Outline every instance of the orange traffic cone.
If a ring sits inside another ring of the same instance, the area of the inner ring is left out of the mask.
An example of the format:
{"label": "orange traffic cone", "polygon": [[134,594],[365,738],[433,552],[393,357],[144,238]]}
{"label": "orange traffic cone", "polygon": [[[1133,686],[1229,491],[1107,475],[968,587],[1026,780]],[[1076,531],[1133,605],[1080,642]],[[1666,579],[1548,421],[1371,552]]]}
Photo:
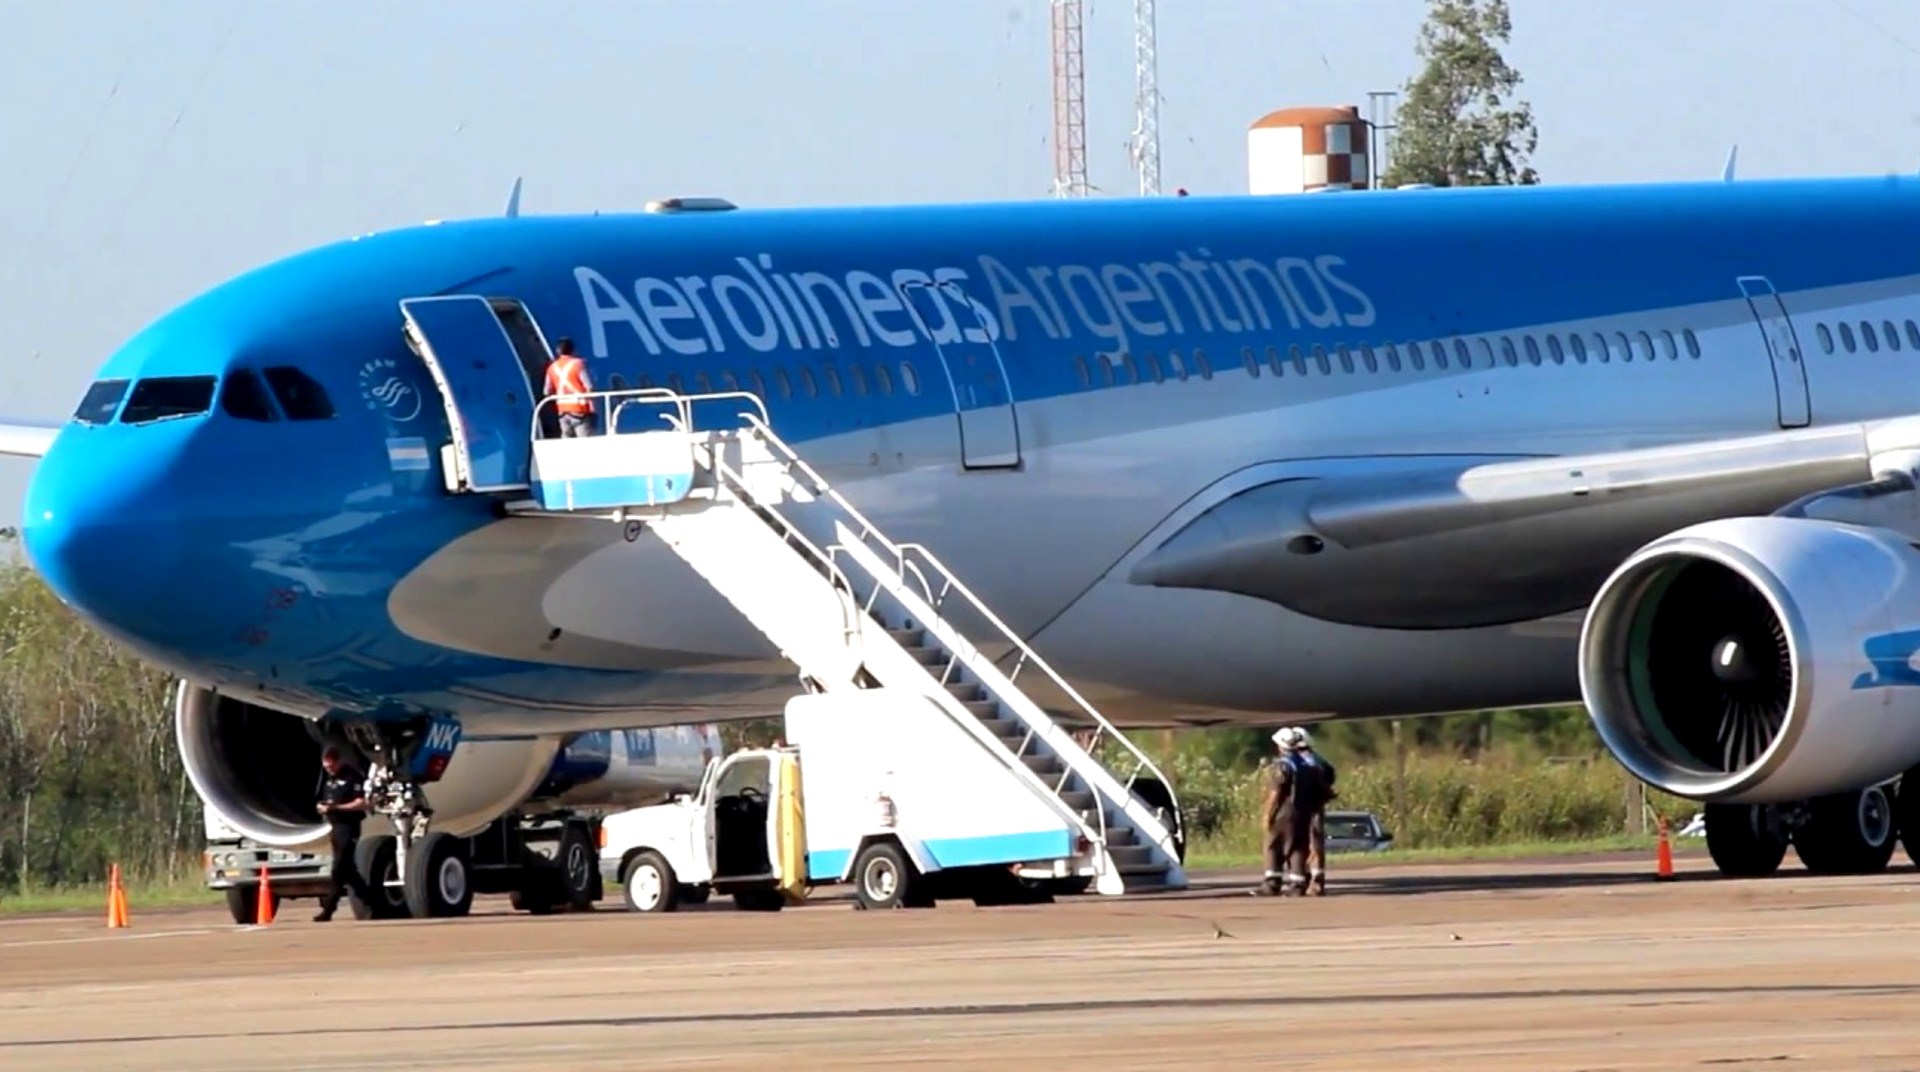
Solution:
{"label": "orange traffic cone", "polygon": [[107,925],[109,929],[118,929],[130,927],[127,903],[119,865],[115,864],[110,867],[108,902]]}
{"label": "orange traffic cone", "polygon": [[274,914],[274,902],[270,888],[269,871],[263,866],[259,871],[260,880],[257,889],[256,914],[256,925],[266,925],[272,923]]}
{"label": "orange traffic cone", "polygon": [[1662,819],[1658,826],[1657,865],[1656,880],[1670,880],[1674,878],[1674,868],[1667,824]]}

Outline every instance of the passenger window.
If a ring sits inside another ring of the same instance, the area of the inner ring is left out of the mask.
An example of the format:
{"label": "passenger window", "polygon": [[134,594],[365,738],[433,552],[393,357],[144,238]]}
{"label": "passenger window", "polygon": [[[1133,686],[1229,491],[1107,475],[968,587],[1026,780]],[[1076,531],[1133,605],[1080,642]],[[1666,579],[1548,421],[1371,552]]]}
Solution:
{"label": "passenger window", "polygon": [[1189,376],[1187,366],[1177,351],[1169,351],[1167,361],[1171,370],[1180,382],[1186,382]]}
{"label": "passenger window", "polygon": [[1564,365],[1566,355],[1564,347],[1558,335],[1550,334],[1547,338],[1547,346],[1550,359],[1556,365]]}
{"label": "passenger window", "polygon": [[1849,353],[1854,353],[1857,349],[1856,341],[1851,327],[1846,322],[1842,322],[1837,326],[1843,348]]}
{"label": "passenger window", "polygon": [[819,388],[814,376],[810,367],[802,365],[798,370],[798,375],[801,391],[809,398],[819,397]]}
{"label": "passenger window", "polygon": [[1470,370],[1472,366],[1472,359],[1467,340],[1457,338],[1454,342],[1454,356],[1459,367],[1464,370]]}
{"label": "passenger window", "polygon": [[1285,371],[1284,359],[1277,346],[1269,345],[1266,349],[1266,360],[1269,369],[1275,377],[1283,376]]}
{"label": "passenger window", "polygon": [[1300,346],[1296,344],[1289,347],[1289,357],[1293,365],[1296,375],[1303,376],[1307,374],[1308,368],[1305,355]]}
{"label": "passenger window", "polygon": [[[877,392],[884,396],[890,396],[893,391],[892,381],[886,366],[882,364],[876,364],[873,369],[874,380]],[[1084,362],[1082,362],[1082,370],[1084,376]]]}
{"label": "passenger window", "polygon": [[714,393],[714,387],[712,381],[706,373],[701,372],[695,374],[695,383],[697,393],[704,394],[710,394]]}
{"label": "passenger window", "polygon": [[1203,380],[1210,380],[1212,376],[1212,366],[1201,349],[1195,349],[1193,353],[1193,364],[1200,374]]}
{"label": "passenger window", "polygon": [[1653,340],[1647,331],[1643,330],[1636,333],[1639,346],[1639,354],[1642,360],[1650,362],[1655,360],[1656,355]]}
{"label": "passenger window", "polygon": [[1081,387],[1088,388],[1092,386],[1092,378],[1085,357],[1081,355],[1076,355],[1074,360],[1078,379]]}
{"label": "passenger window", "polygon": [[1517,350],[1510,336],[1501,336],[1501,357],[1509,367],[1517,367],[1519,363]]}
{"label": "passenger window", "polygon": [[1242,355],[1244,367],[1250,379],[1258,379],[1261,374],[1261,366],[1252,347],[1243,347]]}
{"label": "passenger window", "polygon": [[205,413],[211,408],[216,381],[214,376],[194,376],[190,377],[161,377],[142,379],[135,384],[120,419],[123,424],[136,424]]}
{"label": "passenger window", "polygon": [[1829,354],[1834,353],[1834,343],[1832,331],[1826,323],[1819,323],[1816,328],[1817,337],[1823,352]]}
{"label": "passenger window", "polygon": [[724,391],[740,391],[740,384],[734,373],[730,370],[723,370],[720,374],[720,385]]}
{"label": "passenger window", "polygon": [[900,378],[903,389],[911,396],[917,396],[919,392],[919,383],[917,371],[911,361],[901,361],[899,368]]}
{"label": "passenger window", "polygon": [[1120,366],[1125,372],[1124,382],[1129,385],[1139,384],[1140,380],[1139,372],[1133,355],[1129,352],[1119,355]]}
{"label": "passenger window", "polygon": [[781,399],[788,399],[792,397],[793,393],[792,383],[788,373],[784,367],[777,367],[774,371],[775,384]]}
{"label": "passenger window", "polygon": [[1523,339],[1525,353],[1529,364],[1537,367],[1542,364],[1542,356],[1538,341],[1531,335],[1527,335]]}
{"label": "passenger window", "polygon": [[1690,358],[1697,359],[1701,357],[1701,349],[1697,337],[1692,329],[1683,329],[1683,341]]}
{"label": "passenger window", "polygon": [[286,417],[294,421],[330,419],[335,416],[335,410],[323,387],[310,376],[297,368],[282,366],[264,369],[263,374]]}
{"label": "passenger window", "polygon": [[1384,352],[1387,365],[1390,372],[1395,373],[1402,371],[1401,357],[1396,344],[1388,343],[1385,347]]}
{"label": "passenger window", "polygon": [[1336,345],[1336,354],[1343,372],[1349,374],[1356,371],[1351,353],[1346,344],[1342,343]]}
{"label": "passenger window", "polygon": [[1606,338],[1599,332],[1594,332],[1592,336],[1592,352],[1595,361],[1602,364],[1609,363],[1611,356]]}
{"label": "passenger window", "polygon": [[1409,343],[1408,350],[1409,360],[1412,368],[1416,371],[1425,371],[1425,354],[1422,346],[1418,341]]}
{"label": "passenger window", "polygon": [[1141,361],[1145,366],[1154,383],[1159,384],[1164,382],[1164,375],[1158,358],[1152,352],[1141,356]]}
{"label": "passenger window", "polygon": [[1376,373],[1379,367],[1376,354],[1370,344],[1361,344],[1360,353],[1362,366],[1369,373]]}
{"label": "passenger window", "polygon": [[865,397],[868,393],[868,385],[862,366],[856,364],[850,366],[847,372],[847,378],[852,388],[853,393],[857,396]]}
{"label": "passenger window", "polygon": [[1584,365],[1587,361],[1587,348],[1583,336],[1577,333],[1573,333],[1569,337],[1572,353],[1577,364]]}
{"label": "passenger window", "polygon": [[1328,355],[1323,345],[1316,343],[1312,349],[1313,361],[1321,374],[1331,374],[1331,367]]}
{"label": "passenger window", "polygon": [[120,403],[125,396],[130,383],[128,379],[109,379],[99,381],[91,385],[74,411],[74,420],[82,424],[97,425],[109,423]]}
{"label": "passenger window", "polygon": [[278,419],[273,409],[266,390],[254,371],[244,369],[230,372],[227,376],[221,391],[221,409],[229,416],[244,420],[262,422],[272,422]]}
{"label": "passenger window", "polygon": [[767,387],[762,373],[755,367],[747,372],[747,385],[750,392],[763,401],[767,398]]}
{"label": "passenger window", "polygon": [[610,389],[617,391],[624,390],[627,385],[623,376],[615,372],[610,378]]}
{"label": "passenger window", "polygon": [[1614,337],[1615,351],[1623,363],[1632,362],[1632,343],[1625,332],[1616,332]]}
{"label": "passenger window", "polygon": [[1877,333],[1871,323],[1863,321],[1860,325],[1860,332],[1862,340],[1868,352],[1878,353],[1879,347]]}
{"label": "passenger window", "polygon": [[1911,349],[1920,350],[1920,325],[1912,320],[1906,320],[1905,325],[1908,344]]}
{"label": "passenger window", "polygon": [[836,368],[830,364],[825,364],[822,369],[822,377],[828,393],[835,397],[839,397],[843,391],[841,378]]}
{"label": "passenger window", "polygon": [[1118,380],[1115,372],[1116,362],[1116,356],[1109,354],[1097,355],[1097,365],[1099,370],[1100,386],[1109,388],[1115,386]]}
{"label": "passenger window", "polygon": [[1670,330],[1662,330],[1659,337],[1663,354],[1669,360],[1678,360],[1678,351],[1674,337]]}
{"label": "passenger window", "polygon": [[1886,346],[1891,351],[1898,351],[1900,347],[1900,339],[1898,331],[1892,321],[1884,321],[1881,330]]}
{"label": "passenger window", "polygon": [[1443,342],[1437,340],[1429,344],[1436,369],[1445,370],[1449,368],[1448,354]]}
{"label": "passenger window", "polygon": [[1495,359],[1490,341],[1485,337],[1479,337],[1474,340],[1479,352],[1479,356],[1483,363],[1483,367],[1490,368],[1494,366]]}
{"label": "passenger window", "polygon": [[636,386],[641,389],[652,389],[654,385],[651,375],[643,374],[639,375],[636,381]]}

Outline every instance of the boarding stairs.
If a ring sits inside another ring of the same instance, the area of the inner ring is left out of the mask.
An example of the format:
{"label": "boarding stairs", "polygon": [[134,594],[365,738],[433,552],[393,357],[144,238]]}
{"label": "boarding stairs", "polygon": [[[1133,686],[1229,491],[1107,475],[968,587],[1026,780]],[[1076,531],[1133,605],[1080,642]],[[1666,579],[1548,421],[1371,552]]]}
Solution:
{"label": "boarding stairs", "polygon": [[[572,439],[535,438],[531,499],[510,505],[515,514],[601,518],[646,526],[775,644],[813,691],[883,688],[917,693],[999,759],[1011,778],[1048,801],[1069,827],[1077,828],[1079,849],[1071,860],[1037,861],[1021,872],[1031,878],[1085,878],[1102,895],[1185,887],[1179,810],[1170,783],[1149,757],[1094,708],[924,546],[890,540],[772,431],[762,401],[745,392],[687,396],[657,388],[597,393],[608,433]],[[1083,742],[1020,687],[1022,676],[1067,698],[1067,717],[1092,736]],[[1010,664],[1004,669],[963,635],[959,619],[988,634]],[[695,416],[725,411],[720,427],[701,429]]]}

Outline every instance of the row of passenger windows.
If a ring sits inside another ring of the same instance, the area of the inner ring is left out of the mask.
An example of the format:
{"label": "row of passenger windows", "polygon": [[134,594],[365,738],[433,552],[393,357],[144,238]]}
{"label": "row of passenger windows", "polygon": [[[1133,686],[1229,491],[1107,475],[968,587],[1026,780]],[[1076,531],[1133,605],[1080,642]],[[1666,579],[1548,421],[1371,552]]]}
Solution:
{"label": "row of passenger windows", "polygon": [[[1695,360],[1702,356],[1699,341],[1692,329],[1683,329],[1677,336],[1673,331],[1556,334],[1511,336],[1463,338],[1382,346],[1337,344],[1332,351],[1316,343],[1309,352],[1294,344],[1284,356],[1276,346],[1265,347],[1264,357],[1252,347],[1242,348],[1241,361],[1249,376],[1258,378],[1264,369],[1279,377],[1291,366],[1294,375],[1307,375],[1312,370],[1331,375],[1336,364],[1345,373],[1434,369],[1506,366],[1556,364],[1667,359],[1678,360],[1682,351]],[[1075,357],[1080,386],[1106,386],[1172,379],[1184,382],[1192,375],[1211,380],[1214,368],[1204,353],[1196,348],[1188,361],[1177,351],[1168,352],[1164,363],[1154,354],[1119,353],[1096,357],[1091,364],[1083,357]]]}
{"label": "row of passenger windows", "polygon": [[[692,375],[692,393],[701,394],[730,391],[749,391],[761,399],[802,397],[892,395],[897,388],[906,395],[918,395],[922,386],[914,362],[902,361],[892,370],[884,363],[844,365],[823,364],[816,375],[814,368],[801,364],[790,373],[786,367],[775,367],[767,375],[758,369],[747,369],[742,375],[726,369],[711,375],[703,371]],[[641,389],[663,386],[678,393],[687,393],[687,382],[680,373],[670,373],[658,386],[650,375],[640,375],[632,386]],[[616,373],[610,379],[610,390],[625,390],[629,386],[624,377]]]}
{"label": "row of passenger windows", "polygon": [[203,414],[213,409],[217,387],[221,412],[238,419],[269,423],[284,418],[296,421],[324,420],[335,416],[335,410],[322,385],[301,370],[285,365],[258,370],[237,370],[227,373],[223,386],[217,376],[150,377],[139,380],[113,379],[98,381],[89,388],[73,415],[77,422],[99,426],[114,421],[117,412],[119,423],[132,425]]}
{"label": "row of passenger windows", "polygon": [[[1816,332],[1823,352],[1829,354],[1836,353],[1836,331],[1839,347],[1850,353],[1856,353],[1862,345],[1868,353],[1877,352],[1883,347],[1896,353],[1902,349],[1902,333],[1892,320],[1884,320],[1876,331],[1874,323],[1862,320],[1858,325],[1858,336],[1854,325],[1842,321],[1831,327],[1826,323],[1816,324]],[[1910,348],[1920,352],[1920,324],[1909,318],[1904,321],[1905,343]]]}

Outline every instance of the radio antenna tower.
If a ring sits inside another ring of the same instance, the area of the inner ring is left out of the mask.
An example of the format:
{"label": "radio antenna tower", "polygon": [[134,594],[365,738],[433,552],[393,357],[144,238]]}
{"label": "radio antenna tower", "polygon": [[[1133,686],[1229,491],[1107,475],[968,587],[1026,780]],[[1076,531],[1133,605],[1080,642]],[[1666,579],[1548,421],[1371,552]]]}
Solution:
{"label": "radio antenna tower", "polygon": [[1052,42],[1054,183],[1053,194],[1057,197],[1083,197],[1089,193],[1087,172],[1084,83],[1084,24],[1082,0],[1051,0]]}
{"label": "radio antenna tower", "polygon": [[1156,28],[1155,0],[1135,0],[1136,124],[1130,142],[1130,154],[1138,175],[1141,196],[1154,196],[1160,194],[1160,147],[1158,131],[1158,110]]}

